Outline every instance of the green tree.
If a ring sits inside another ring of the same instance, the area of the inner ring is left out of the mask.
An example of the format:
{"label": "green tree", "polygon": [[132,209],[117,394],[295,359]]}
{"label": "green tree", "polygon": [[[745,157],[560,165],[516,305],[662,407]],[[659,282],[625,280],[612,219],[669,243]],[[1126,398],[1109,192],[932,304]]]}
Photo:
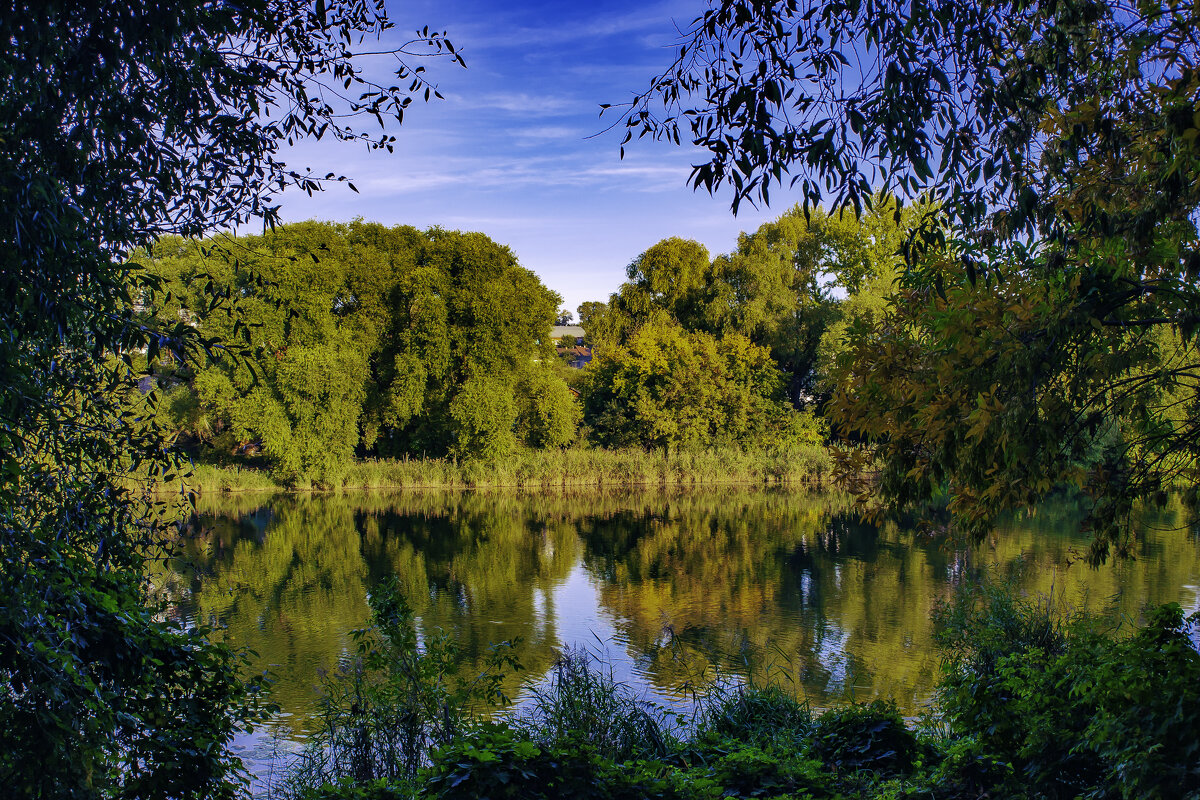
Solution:
{"label": "green tree", "polygon": [[688,331],[662,313],[639,328],[627,344],[599,351],[590,368],[585,391],[585,414],[596,438],[605,445],[672,449],[753,443],[785,438],[804,429],[782,395],[782,379],[767,350],[734,333],[718,339],[704,332]]}
{"label": "green tree", "polygon": [[735,252],[714,260],[696,324],[717,335],[734,331],[767,348],[786,377],[787,395],[799,407],[812,400],[817,344],[833,313],[829,297],[821,282],[829,252],[824,226],[825,215],[818,211],[807,214],[795,207],[776,220],[762,224],[754,233],[740,235]]}
{"label": "green tree", "polygon": [[[1132,503],[1177,483],[1196,495],[1200,405],[1196,402],[1200,252],[1196,224],[1200,198],[1200,39],[1200,9],[1188,3],[1046,2],[813,3],[791,0],[714,2],[685,34],[676,60],[627,111],[627,133],[692,141],[712,156],[692,172],[695,187],[733,189],[735,210],[743,199],[769,200],[769,190],[787,180],[809,206],[832,194],[835,207],[869,208],[877,190],[938,201],[907,240],[904,279],[884,321],[855,335],[855,356],[832,408],[839,425],[868,442],[868,451],[846,456],[847,476],[881,456],[883,496],[895,505],[919,504],[948,487],[958,529],[975,536],[988,529],[1003,508],[1029,504],[1060,483],[1076,484],[1093,498],[1094,558],[1125,542]],[[1164,331],[1180,338],[1164,351]]]}
{"label": "green tree", "polygon": [[[371,444],[375,430],[359,431],[370,382],[369,362],[391,317],[387,298],[399,272],[412,264],[423,236],[413,228],[384,229],[356,221],[347,225],[310,222],[279,227],[260,237],[242,237],[224,244],[238,253],[236,260],[210,244],[162,240],[151,251],[150,269],[171,287],[175,301],[154,308],[160,318],[195,318],[202,334],[224,341],[245,330],[247,351],[240,359],[214,358],[160,375],[161,381],[190,381],[196,401],[193,408],[180,406],[189,416],[174,422],[197,439],[204,439],[194,425],[203,420],[209,428],[204,456],[222,458],[250,442],[257,442],[277,475],[287,481],[335,483],[361,443]],[[236,314],[201,314],[207,293],[238,297]]]}
{"label": "green tree", "polygon": [[[164,234],[200,235],[254,219],[275,220],[274,193],[286,185],[317,191],[326,179],[285,166],[278,153],[289,140],[327,136],[387,148],[391,136],[360,133],[356,118],[398,119],[413,96],[433,91],[418,71],[400,66],[397,86],[377,86],[362,76],[353,48],[390,26],[379,5],[358,0],[327,0],[314,6],[265,0],[237,3],[118,4],[19,2],[0,13],[0,192],[7,222],[0,228],[0,330],[0,673],[7,689],[0,710],[0,784],[14,797],[227,797],[237,792],[240,763],[229,747],[234,734],[255,719],[255,686],[239,677],[240,657],[160,613],[150,599],[145,568],[170,533],[160,509],[140,493],[138,482],[169,470],[165,439],[152,423],[154,398],[136,389],[135,358],[185,360],[216,343],[200,336],[181,318],[161,327],[139,314],[140,303],[159,285],[126,257]],[[395,55],[454,52],[439,34],[425,32]],[[336,106],[325,101],[327,83],[351,99]]]}
{"label": "green tree", "polygon": [[546,381],[563,382],[555,376],[540,375],[540,365],[554,360],[553,343],[547,337],[561,299],[518,263],[512,252],[482,234],[433,229],[426,234],[413,271],[404,276],[390,298],[394,314],[377,356],[381,401],[375,413],[386,440],[381,438],[381,452],[451,454],[460,457],[491,457],[505,454],[517,444],[518,407],[531,399],[517,397],[520,387],[545,388]]}
{"label": "green tree", "polygon": [[[195,376],[186,371],[163,378],[190,382],[195,403],[180,402],[178,425],[209,425],[207,457],[223,458],[252,441],[259,444],[273,471],[284,481],[335,484],[357,452],[495,458],[519,445],[558,446],[574,437],[575,416],[563,379],[539,366],[553,357],[552,342],[545,341],[558,299],[504,247],[481,235],[354,222],[345,225],[313,222],[282,226],[263,236],[236,239],[236,262],[202,244],[160,243],[152,267],[184,301],[187,316],[208,290],[239,298],[237,313],[198,316],[202,334],[227,339],[241,326],[251,351],[241,360],[213,359]],[[168,303],[155,310],[160,317],[175,318],[181,311]]]}
{"label": "green tree", "polygon": [[574,440],[583,410],[568,386],[557,373],[549,368],[535,368],[529,370],[516,389],[517,413],[515,432],[519,441],[531,448],[549,448],[566,446]]}
{"label": "green tree", "polygon": [[[637,258],[628,268],[629,279],[602,310],[589,309],[589,331],[601,342],[624,343],[657,312],[664,312],[689,331],[704,331],[718,337],[735,332],[768,349],[785,376],[787,396],[795,406],[816,405],[828,394],[828,367],[846,329],[844,317],[882,289],[887,295],[896,276],[904,238],[922,207],[899,209],[895,201],[879,195],[870,210],[859,216],[846,211],[833,214],[796,207],[751,233],[740,234],[736,250],[709,261],[707,251],[697,243],[674,238],[661,241]],[[853,302],[842,305],[830,288],[837,286],[854,298],[867,283],[871,290]]]}
{"label": "green tree", "polygon": [[579,318],[579,325],[585,329],[585,346],[595,347],[595,334],[598,329],[603,327],[604,320],[607,310],[607,304],[599,301],[586,301],[577,307]]}

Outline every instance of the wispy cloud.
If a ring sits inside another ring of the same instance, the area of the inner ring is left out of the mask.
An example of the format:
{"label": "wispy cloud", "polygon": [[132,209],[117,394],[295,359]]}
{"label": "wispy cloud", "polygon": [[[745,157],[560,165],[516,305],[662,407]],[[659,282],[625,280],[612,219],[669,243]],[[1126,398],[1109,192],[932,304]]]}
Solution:
{"label": "wispy cloud", "polygon": [[644,32],[652,36],[661,31],[663,35],[657,43],[663,43],[675,33],[665,21],[678,16],[681,24],[687,24],[695,15],[695,8],[690,4],[686,7],[678,3],[658,3],[621,14],[600,14],[581,20],[564,24],[530,25],[499,28],[494,25],[482,26],[468,23],[454,26],[456,30],[456,43],[461,42],[468,53],[472,49],[487,49],[540,48]]}
{"label": "wispy cloud", "polygon": [[592,103],[566,95],[540,94],[516,91],[512,92],[452,93],[446,95],[446,103],[459,111],[468,110],[472,113],[483,114],[489,111],[498,111],[520,115],[527,118],[534,117],[563,116],[590,110]]}
{"label": "wispy cloud", "polygon": [[513,129],[508,132],[519,144],[531,145],[542,144],[550,142],[563,142],[573,144],[583,141],[590,133],[577,128],[566,126],[547,125]]}
{"label": "wispy cloud", "polygon": [[682,163],[626,163],[595,165],[585,156],[569,153],[561,156],[505,160],[500,162],[488,159],[461,159],[439,164],[437,169],[405,169],[390,175],[378,175],[358,182],[360,189],[372,196],[413,193],[456,186],[469,187],[473,191],[510,190],[521,187],[593,187],[599,190],[617,190],[629,192],[648,192],[675,191],[684,186],[689,169]]}

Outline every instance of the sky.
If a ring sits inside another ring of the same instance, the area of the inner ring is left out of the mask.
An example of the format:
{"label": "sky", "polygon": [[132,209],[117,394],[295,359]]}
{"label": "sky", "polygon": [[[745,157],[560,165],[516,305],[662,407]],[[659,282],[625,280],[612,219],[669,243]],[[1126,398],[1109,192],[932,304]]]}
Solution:
{"label": "sky", "polygon": [[[563,306],[573,311],[582,301],[605,300],[623,282],[627,264],[656,241],[673,236],[699,240],[714,255],[735,249],[739,231],[751,231],[786,210],[794,202],[783,192],[770,209],[743,208],[733,217],[728,193],[713,197],[688,185],[691,165],[707,159],[696,149],[643,140],[628,144],[623,161],[618,151],[624,128],[603,131],[617,116],[599,117],[600,103],[624,103],[670,64],[679,34],[705,7],[696,0],[664,0],[660,2],[487,2],[483,0],[389,3],[389,14],[396,24],[382,44],[395,44],[422,26],[445,31],[468,64],[465,70],[447,60],[420,60],[445,99],[413,103],[401,124],[388,127],[397,138],[395,153],[367,152],[365,145],[307,141],[285,156],[291,165],[347,175],[357,185],[358,195],[341,183],[309,198],[298,190],[279,196],[284,221],[364,219],[384,224],[480,231],[512,249],[520,263],[563,297]],[[380,56],[364,62],[369,71],[385,79],[395,62]]]}

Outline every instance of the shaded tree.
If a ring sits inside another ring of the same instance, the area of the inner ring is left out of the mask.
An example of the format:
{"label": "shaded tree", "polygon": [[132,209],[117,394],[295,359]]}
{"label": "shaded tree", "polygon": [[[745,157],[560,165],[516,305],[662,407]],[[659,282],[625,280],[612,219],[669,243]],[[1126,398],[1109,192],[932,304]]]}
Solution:
{"label": "shaded tree", "polygon": [[[161,516],[138,488],[169,470],[165,439],[152,423],[154,398],[136,390],[135,354],[184,361],[215,345],[180,319],[161,327],[139,315],[139,304],[159,285],[125,257],[164,234],[200,235],[254,219],[275,220],[274,194],[287,185],[318,191],[327,179],[288,167],[278,155],[289,140],[327,136],[389,148],[390,135],[363,133],[357,119],[399,119],[413,97],[434,93],[419,71],[403,65],[403,56],[454,52],[440,34],[427,31],[394,52],[402,58],[395,86],[377,86],[364,77],[354,49],[391,26],[378,3],[344,0],[308,4],[255,0],[247,3],[16,3],[0,12],[0,130],[0,190],[6,213],[0,232],[0,292],[7,299],[0,316],[0,670],[7,688],[0,712],[0,784],[14,797],[227,797],[237,790],[240,765],[229,746],[234,733],[255,719],[255,686],[240,679],[238,656],[157,613],[145,579],[147,562],[168,539]],[[329,84],[350,100],[335,106],[322,99]]]}
{"label": "shaded tree", "polygon": [[[882,495],[896,506],[920,504],[947,486],[958,530],[979,536],[1004,508],[1030,504],[1061,483],[1076,485],[1095,500],[1087,525],[1098,533],[1092,557],[1103,558],[1111,542],[1126,547],[1132,503],[1178,484],[1195,496],[1200,422],[1197,379],[1200,174],[1199,12],[1194,4],[1110,2],[862,3],[716,1],[684,34],[677,58],[626,111],[627,134],[691,140],[711,155],[691,175],[695,187],[732,189],[735,209],[745,199],[769,201],[769,190],[786,182],[811,206],[831,195],[835,207],[867,208],[880,188],[906,199],[933,198],[938,212],[908,236],[903,280],[885,322],[859,331],[857,353],[833,405],[835,418],[870,444],[842,461],[848,479],[882,456]],[[1101,439],[1113,443],[1100,458],[1092,458]]]}
{"label": "shaded tree", "polygon": [[534,274],[520,266],[512,252],[481,234],[433,230],[427,233],[412,272],[404,276],[392,296],[393,318],[376,357],[383,400],[377,411],[380,428],[388,437],[380,440],[381,451],[478,456],[504,455],[516,445],[519,406],[537,400],[517,397],[521,386],[537,391],[560,377],[542,374],[538,364],[554,360],[553,344],[548,337],[561,298],[541,284]]}

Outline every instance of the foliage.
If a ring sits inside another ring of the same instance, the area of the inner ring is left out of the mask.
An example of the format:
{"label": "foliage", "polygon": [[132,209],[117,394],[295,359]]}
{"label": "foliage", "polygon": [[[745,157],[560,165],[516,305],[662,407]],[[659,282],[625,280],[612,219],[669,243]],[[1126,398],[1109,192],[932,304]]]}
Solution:
{"label": "foliage", "polygon": [[432,767],[426,778],[423,796],[445,800],[473,800],[477,798],[553,798],[569,796],[583,798],[604,798],[605,789],[598,776],[599,763],[583,739],[564,747],[536,743],[508,726],[494,725],[484,727],[470,740],[454,742],[437,753]]}
{"label": "foliage", "polygon": [[[357,453],[494,458],[509,455],[519,445],[556,448],[573,440],[579,411],[561,378],[541,365],[552,351],[542,341],[552,322],[557,298],[515,260],[511,252],[482,235],[355,222],[344,225],[312,222],[283,226],[259,237],[242,237],[221,246],[238,256],[215,252],[212,245],[162,241],[153,250],[153,268],[174,290],[177,303],[159,303],[153,311],[161,318],[194,318],[204,334],[229,338],[244,330],[252,352],[244,362],[215,358],[197,373],[179,372],[164,377],[190,385],[193,400],[175,424],[208,458],[221,458],[250,446],[260,446],[277,479],[337,485]],[[238,297],[237,314],[204,314],[201,303],[208,292]]]}
{"label": "foliage", "polygon": [[[433,230],[428,232],[428,243],[418,258],[418,269],[403,278],[391,301],[395,310],[393,322],[377,358],[383,366],[380,383],[386,388],[379,419],[382,427],[391,428],[390,452],[472,455],[499,455],[511,450],[516,413],[515,386],[538,362],[554,356],[548,337],[559,299],[518,263],[511,252],[482,235]],[[540,386],[552,379],[541,375]],[[485,413],[483,403],[493,408]]]}
{"label": "foliage", "polygon": [[584,742],[596,755],[615,761],[655,758],[666,755],[670,743],[668,732],[664,730],[662,711],[646,701],[640,700],[626,687],[619,684],[585,650],[568,650],[561,653],[552,670],[547,686],[533,687],[520,723],[538,744],[555,747]]}
{"label": "foliage", "polygon": [[370,596],[373,627],[354,631],[355,654],[326,678],[321,704],[320,727],[286,779],[292,790],[302,796],[305,788],[348,780],[357,785],[379,780],[393,782],[415,776],[418,769],[428,763],[431,751],[468,735],[476,729],[475,714],[480,708],[507,703],[502,687],[505,675],[521,668],[512,653],[513,641],[493,645],[483,672],[464,674],[459,646],[439,631],[419,642],[413,611],[392,577],[375,587]]}
{"label": "foliage", "polygon": [[918,754],[918,740],[906,725],[893,701],[875,700],[868,704],[852,705],[827,711],[817,718],[809,736],[809,753],[836,769],[850,771],[866,769],[885,775],[910,772]]}
{"label": "foliage", "polygon": [[[874,196],[872,209],[859,217],[847,211],[828,215],[824,210],[795,207],[751,233],[740,234],[735,252],[709,260],[707,251],[697,243],[672,237],[655,244],[628,265],[628,281],[603,304],[594,303],[580,313],[590,341],[601,350],[628,343],[642,326],[662,319],[663,314],[690,332],[706,332],[718,338],[735,333],[768,350],[784,377],[787,398],[797,407],[816,406],[815,399],[828,392],[827,378],[849,321],[871,314],[890,292],[897,275],[903,241],[922,213],[922,207],[900,209],[892,197]],[[844,302],[831,290],[836,287],[850,295]]]}
{"label": "foliage", "polygon": [[1182,797],[1200,792],[1199,746],[1190,733],[1200,721],[1200,656],[1188,635],[1197,618],[1185,622],[1180,608],[1174,604],[1147,609],[1145,626],[1122,638],[1104,634],[1093,621],[1081,616],[1068,623],[1056,622],[1052,607],[1016,600],[1003,589],[989,587],[966,594],[943,612],[946,672],[939,690],[939,704],[952,730],[992,760],[1013,764],[1022,786],[1045,796]]}
{"label": "foliage", "polygon": [[1131,505],[1176,483],[1195,488],[1199,420],[1196,377],[1200,183],[1199,9],[1189,3],[1133,4],[1114,2],[862,3],[716,1],[684,34],[678,57],[625,114],[628,133],[680,140],[681,127],[712,156],[692,173],[694,186],[733,188],[735,202],[767,198],[789,169],[807,207],[832,193],[835,207],[872,208],[875,191],[937,201],[906,242],[904,281],[884,318],[856,325],[831,408],[834,426],[867,445],[844,456],[843,471],[850,481],[879,459],[882,495],[894,506],[917,506],[948,486],[956,528],[973,537],[984,533],[1004,509],[1027,506],[1061,483],[1080,487],[1095,500],[1088,524],[1097,532],[1093,559],[1105,558],[1111,545],[1127,553]]}
{"label": "foliage", "polygon": [[[593,660],[574,654],[558,663],[552,684],[538,691],[522,712],[464,730],[432,754],[430,765],[412,780],[391,783],[424,797],[632,798],[803,797],[815,798],[993,797],[1192,797],[1200,790],[1194,731],[1200,706],[1196,679],[1200,661],[1178,606],[1149,609],[1145,626],[1120,639],[1103,632],[1082,616],[1054,625],[1049,607],[1016,598],[1008,588],[985,580],[940,611],[948,660],[938,698],[938,715],[912,731],[890,700],[833,708],[814,718],[777,686],[723,692],[704,701],[695,725],[674,726],[673,736],[646,742],[643,721],[629,729],[608,719],[652,712],[665,727],[672,713],[637,701]],[[316,796],[351,799],[374,790],[375,784],[341,782]]]}
{"label": "foliage", "polygon": [[385,779],[363,783],[357,783],[347,778],[335,783],[327,783],[304,790],[297,796],[297,800],[410,800],[413,793],[406,784],[390,782]]}
{"label": "foliage", "polygon": [[[696,487],[747,484],[766,486],[821,486],[830,474],[831,460],[823,445],[767,446],[712,448],[699,451],[665,453],[633,449],[611,450],[581,446],[540,450],[526,449],[487,463],[446,459],[372,459],[356,461],[331,488],[335,490],[368,489],[473,489],[577,490],[589,487],[609,490],[634,487]],[[266,470],[235,465],[224,467],[199,464],[185,477],[158,485],[160,494],[182,489],[199,495],[217,498],[227,493],[284,491],[284,486],[272,480]]]}
{"label": "foliage", "polygon": [[584,396],[585,412],[597,441],[608,446],[626,447],[633,445],[651,448],[694,448],[719,445],[760,443],[776,436],[814,444],[820,440],[819,426],[801,419],[781,395],[782,379],[768,352],[737,333],[718,338],[702,332],[689,332],[667,319],[644,324],[626,345],[599,350],[589,369],[589,378]]}
{"label": "foliage", "polygon": [[822,798],[834,796],[834,781],[831,775],[824,771],[820,763],[796,755],[778,751],[767,752],[752,746],[742,746],[717,759],[711,769],[712,779],[726,790],[722,794],[740,797],[774,797],[793,793],[800,797]]}
{"label": "foliage", "polygon": [[[170,436],[155,426],[157,394],[143,392],[141,362],[184,362],[218,346],[178,319],[145,320],[138,308],[162,283],[126,258],[163,234],[200,235],[254,219],[276,220],[272,194],[289,184],[314,192],[326,179],[287,167],[277,154],[296,139],[330,137],[389,148],[391,137],[360,132],[363,114],[381,123],[432,89],[403,57],[442,53],[459,60],[442,35],[427,31],[394,52],[400,60],[396,86],[377,85],[363,77],[355,49],[391,26],[379,3],[343,0],[306,4],[257,0],[246,3],[15,3],[0,13],[0,129],[0,192],[7,220],[0,235],[0,439],[0,675],[6,687],[0,713],[0,784],[15,797],[228,797],[240,788],[240,763],[229,747],[233,736],[258,719],[258,682],[239,677],[240,659],[162,612],[150,599],[145,572],[165,544],[171,515],[148,500],[139,481],[171,478]],[[333,84],[347,101],[334,106],[322,99]]]}
{"label": "foliage", "polygon": [[806,739],[812,727],[812,714],[806,703],[801,703],[777,685],[770,684],[762,689],[747,689],[741,686],[729,692],[712,691],[703,700],[695,727],[695,738],[699,741],[728,739],[764,747],[796,748],[798,744]]}

